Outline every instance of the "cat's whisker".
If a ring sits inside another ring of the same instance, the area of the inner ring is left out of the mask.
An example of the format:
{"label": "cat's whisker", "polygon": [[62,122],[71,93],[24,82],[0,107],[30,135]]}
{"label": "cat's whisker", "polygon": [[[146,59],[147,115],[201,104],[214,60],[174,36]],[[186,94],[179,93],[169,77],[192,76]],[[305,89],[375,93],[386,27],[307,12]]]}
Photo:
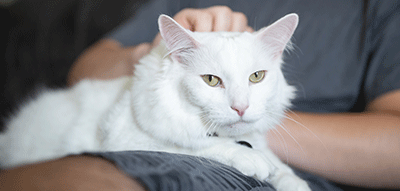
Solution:
{"label": "cat's whisker", "polygon": [[215,133],[215,131],[218,127],[220,125],[214,122],[212,122],[212,132],[209,133]]}
{"label": "cat's whisker", "polygon": [[291,134],[289,130],[285,128],[283,124],[282,125],[281,123],[277,125],[282,128],[295,142],[300,148],[303,154],[306,155],[307,155],[303,148],[296,138]]}
{"label": "cat's whisker", "polygon": [[269,119],[275,122],[276,126],[278,126],[282,128],[294,141],[300,148],[303,154],[306,155],[306,154],[303,148],[298,141],[290,132],[287,128],[284,127],[284,123],[283,125],[282,122],[277,119],[280,117],[284,117],[286,116],[277,113],[267,112],[265,113],[270,115],[267,117],[271,118]]}
{"label": "cat's whisker", "polygon": [[[317,138],[320,143],[324,146],[325,150],[328,150],[326,146],[322,140],[313,132],[307,127],[301,123],[297,121],[291,117],[287,115],[283,114],[273,113],[268,113],[274,115],[278,117],[287,119],[294,122],[295,123],[300,126],[304,128],[309,132],[316,138]],[[300,118],[296,113],[289,109],[287,109],[287,111],[293,114],[299,118]],[[271,116],[269,117],[273,118],[275,117]]]}
{"label": "cat's whisker", "polygon": [[206,129],[206,134],[211,135],[213,135],[214,134],[216,129],[219,128],[220,125],[219,124],[214,122],[213,120],[206,118],[205,119],[206,114],[203,114],[201,117],[204,122],[205,120],[205,122],[204,126],[208,129]]}
{"label": "cat's whisker", "polygon": [[205,113],[200,113],[199,115],[204,124],[204,125],[207,129],[206,130],[206,135],[212,134],[213,126],[213,121],[211,119],[207,118],[207,114]]}
{"label": "cat's whisker", "polygon": [[[286,164],[287,164],[289,160],[288,157],[288,148],[287,143],[280,132],[274,128],[271,129],[271,130],[274,134],[278,136],[279,135],[278,139],[280,143],[282,143],[283,142],[283,146],[286,159]],[[281,145],[282,145],[282,144],[279,144]]]}
{"label": "cat's whisker", "polygon": [[[299,122],[291,117],[286,115],[282,116],[287,119],[292,121],[298,125],[304,128],[309,132],[316,138],[317,138],[319,142],[323,145],[325,150],[328,151],[327,147],[326,146],[322,140],[311,130],[303,124]],[[289,112],[295,115],[299,118],[300,118],[296,113],[289,109],[288,108],[288,112]]]}
{"label": "cat's whisker", "polygon": [[207,127],[206,134],[210,134],[210,133],[212,129],[212,121],[208,119],[205,125]]}
{"label": "cat's whisker", "polygon": [[215,133],[216,125],[217,124],[213,123],[211,125],[211,129],[209,133],[212,135]]}

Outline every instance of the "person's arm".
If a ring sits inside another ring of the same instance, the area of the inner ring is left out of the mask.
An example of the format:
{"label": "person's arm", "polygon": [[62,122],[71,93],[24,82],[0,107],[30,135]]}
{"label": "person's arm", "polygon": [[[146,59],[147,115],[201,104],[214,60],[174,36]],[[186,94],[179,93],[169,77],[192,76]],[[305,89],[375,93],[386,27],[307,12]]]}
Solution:
{"label": "person's arm", "polygon": [[[104,38],[84,51],[78,59],[74,63],[67,77],[67,84],[72,85],[85,78],[100,79],[107,79],[114,78],[126,75],[132,75],[134,67],[133,65],[137,63],[140,58],[149,52],[151,48],[157,45],[161,38],[158,34],[152,43],[144,43],[134,46],[125,47],[117,41],[111,38]],[[193,31],[207,32],[212,31],[252,31],[253,29],[247,25],[247,17],[242,13],[234,12],[229,8],[225,6],[215,6],[204,9],[185,9],[181,11],[174,16],[174,19],[184,27]]]}
{"label": "person's arm", "polygon": [[336,182],[364,187],[384,188],[400,188],[400,89],[383,95],[368,104],[365,112],[358,113],[321,114],[299,113],[301,112],[288,113],[288,117],[283,124],[283,128],[277,127],[277,132],[271,131],[267,137],[271,149],[284,161],[288,160],[289,164],[301,169],[320,175]]}
{"label": "person's arm", "polygon": [[27,190],[32,191],[38,191],[57,190],[61,191],[74,190],[78,191],[97,190],[112,191],[116,190],[139,191],[144,191],[145,189],[139,182],[133,179],[120,170],[112,163],[102,158],[89,156],[71,156],[61,159],[42,163],[23,166],[12,169],[6,170],[0,172],[0,191],[23,191]]}
{"label": "person's arm", "polygon": [[73,85],[81,80],[85,78],[100,79],[109,79],[116,78],[122,76],[131,75],[133,71],[133,65],[138,62],[139,59],[150,51],[151,47],[150,43],[145,43],[130,47],[122,47],[119,42],[110,38],[104,38],[99,41],[84,51],[74,63],[68,74],[67,81],[68,85]]}

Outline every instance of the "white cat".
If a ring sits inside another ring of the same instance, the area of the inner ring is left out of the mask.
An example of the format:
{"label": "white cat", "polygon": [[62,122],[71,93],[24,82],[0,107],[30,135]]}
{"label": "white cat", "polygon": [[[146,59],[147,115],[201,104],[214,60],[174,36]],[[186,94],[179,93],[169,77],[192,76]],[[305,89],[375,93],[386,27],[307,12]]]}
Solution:
{"label": "white cat", "polygon": [[[0,162],[2,167],[8,167],[52,159],[86,151],[152,150],[189,154],[209,158],[233,166],[245,174],[269,181],[279,190],[309,190],[307,183],[299,178],[268,149],[264,132],[279,124],[280,120],[294,95],[294,88],[287,84],[281,71],[282,55],[298,23],[298,16],[290,13],[273,24],[254,33],[225,32],[199,33],[188,31],[166,15],[160,15],[159,20],[160,32],[164,40],[135,66],[135,76],[106,81],[84,80],[70,89],[60,90],[48,90],[26,104],[8,121],[5,134],[0,136]],[[253,148],[240,145],[237,141],[245,141],[251,144]]]}

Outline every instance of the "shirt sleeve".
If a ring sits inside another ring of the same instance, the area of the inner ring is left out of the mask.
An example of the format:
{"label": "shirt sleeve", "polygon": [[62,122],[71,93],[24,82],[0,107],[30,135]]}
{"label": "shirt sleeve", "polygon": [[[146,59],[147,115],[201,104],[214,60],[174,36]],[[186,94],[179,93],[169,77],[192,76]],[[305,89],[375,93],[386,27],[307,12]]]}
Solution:
{"label": "shirt sleeve", "polygon": [[135,16],[130,18],[118,27],[113,30],[104,37],[109,38],[119,41],[123,46],[131,46],[146,42],[152,42],[152,41],[158,32],[158,26],[157,21],[160,14],[166,14],[172,17],[180,10],[188,6],[191,1],[177,0],[150,0],[140,8]]}
{"label": "shirt sleeve", "polygon": [[365,43],[368,54],[368,60],[369,64],[366,72],[365,85],[364,90],[367,103],[382,95],[392,91],[400,89],[400,11],[400,5],[399,1],[371,1],[367,12],[366,19],[367,26]]}

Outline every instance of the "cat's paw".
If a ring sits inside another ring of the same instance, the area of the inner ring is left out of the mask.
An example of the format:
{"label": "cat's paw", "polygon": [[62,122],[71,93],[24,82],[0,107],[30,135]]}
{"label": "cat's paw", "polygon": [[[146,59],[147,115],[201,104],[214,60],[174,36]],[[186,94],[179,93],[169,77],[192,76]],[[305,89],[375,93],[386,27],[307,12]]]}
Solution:
{"label": "cat's paw", "polygon": [[247,149],[242,149],[235,154],[231,159],[230,161],[230,165],[237,169],[245,175],[254,177],[260,180],[264,180],[266,179],[275,172],[276,168],[267,158],[262,152],[255,150],[248,149],[246,148]]}
{"label": "cat's paw", "polygon": [[274,177],[271,182],[276,189],[278,191],[311,191],[306,181],[305,181],[293,174],[286,174],[288,173],[284,174],[278,175],[278,177]]}

